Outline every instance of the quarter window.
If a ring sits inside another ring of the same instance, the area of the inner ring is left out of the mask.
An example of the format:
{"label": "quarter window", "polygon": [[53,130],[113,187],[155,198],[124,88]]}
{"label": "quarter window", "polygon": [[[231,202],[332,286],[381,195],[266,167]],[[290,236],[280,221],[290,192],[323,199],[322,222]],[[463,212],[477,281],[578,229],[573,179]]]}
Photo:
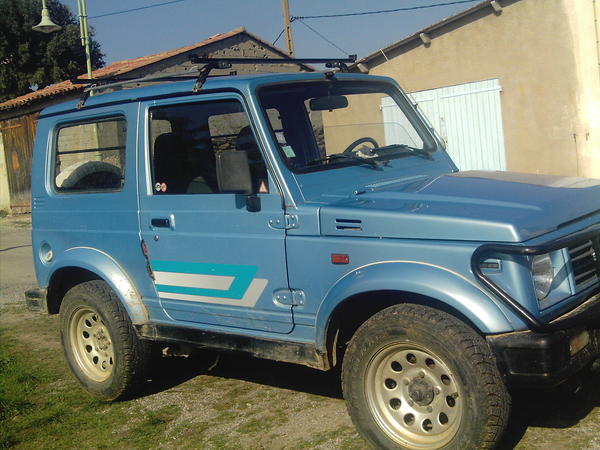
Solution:
{"label": "quarter window", "polygon": [[61,127],[58,132],[57,139],[54,180],[56,189],[62,192],[74,191],[79,192],[93,192],[109,190],[120,190],[123,185],[125,168],[126,122],[124,118],[114,118],[99,121]]}

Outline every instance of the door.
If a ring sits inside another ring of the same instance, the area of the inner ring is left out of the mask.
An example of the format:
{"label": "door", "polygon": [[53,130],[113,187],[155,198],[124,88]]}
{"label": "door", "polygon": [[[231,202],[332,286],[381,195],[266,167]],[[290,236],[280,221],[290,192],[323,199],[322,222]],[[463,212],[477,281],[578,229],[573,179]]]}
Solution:
{"label": "door", "polygon": [[[446,150],[460,170],[506,170],[506,166],[500,98],[501,87],[497,79],[482,81],[416,92],[410,95],[433,127],[447,143]],[[397,113],[395,104],[389,97],[382,100],[382,111],[386,122],[391,122]],[[387,129],[386,133],[394,132]]]}
{"label": "door", "polygon": [[[288,287],[285,251],[285,229],[269,226],[274,223],[285,223],[281,197],[268,173],[244,107],[242,98],[233,93],[202,95],[202,101],[169,100],[145,105],[144,113],[147,118],[146,155],[140,165],[146,176],[140,177],[140,220],[142,237],[147,246],[149,261],[155,278],[156,302],[169,319],[184,324],[204,324],[281,333],[289,333],[293,327],[291,306],[274,301],[274,292]],[[246,195],[221,191],[222,180],[217,173],[216,157],[219,152],[245,151],[248,157],[254,190],[260,201],[260,210],[252,213],[246,206]]]}

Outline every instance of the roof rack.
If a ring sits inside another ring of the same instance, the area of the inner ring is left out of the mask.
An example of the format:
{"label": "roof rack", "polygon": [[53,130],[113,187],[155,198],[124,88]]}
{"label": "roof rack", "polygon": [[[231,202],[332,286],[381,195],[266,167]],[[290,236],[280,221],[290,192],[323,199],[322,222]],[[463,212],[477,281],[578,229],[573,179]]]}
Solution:
{"label": "roof rack", "polygon": [[[231,68],[233,64],[296,64],[300,65],[311,64],[323,64],[328,68],[336,68],[343,72],[348,71],[347,63],[355,63],[357,55],[351,55],[347,58],[305,58],[301,59],[289,58],[208,58],[192,54],[189,58],[192,63],[204,65],[198,70],[190,70],[183,72],[136,78],[109,77],[94,79],[85,79],[79,78],[70,80],[75,84],[87,84],[76,109],[81,109],[92,92],[118,87],[133,83],[137,84],[159,82],[190,80],[197,80],[192,90],[195,93],[199,91],[213,69],[226,69]],[[325,72],[328,79],[333,76],[333,72]],[[236,75],[237,71],[233,71],[228,75]]]}

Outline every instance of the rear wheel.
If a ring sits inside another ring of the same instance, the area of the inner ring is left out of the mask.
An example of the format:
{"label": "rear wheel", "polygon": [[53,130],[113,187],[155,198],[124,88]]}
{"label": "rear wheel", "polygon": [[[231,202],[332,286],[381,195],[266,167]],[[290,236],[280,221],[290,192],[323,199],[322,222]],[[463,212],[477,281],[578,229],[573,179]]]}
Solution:
{"label": "rear wheel", "polygon": [[61,322],[61,338],[67,361],[71,370],[82,386],[92,395],[103,400],[116,400],[132,394],[142,383],[150,353],[150,344],[138,339],[125,310],[112,290],[103,281],[93,280],[78,285],[69,290],[62,301],[60,309]]}
{"label": "rear wheel", "polygon": [[496,367],[494,358],[484,340],[468,326],[451,315],[420,305],[403,304],[390,307],[378,313],[362,325],[351,340],[344,358],[342,370],[343,391],[352,420],[364,438],[378,448],[436,449],[441,448],[491,448],[498,442],[508,420],[510,399]]}

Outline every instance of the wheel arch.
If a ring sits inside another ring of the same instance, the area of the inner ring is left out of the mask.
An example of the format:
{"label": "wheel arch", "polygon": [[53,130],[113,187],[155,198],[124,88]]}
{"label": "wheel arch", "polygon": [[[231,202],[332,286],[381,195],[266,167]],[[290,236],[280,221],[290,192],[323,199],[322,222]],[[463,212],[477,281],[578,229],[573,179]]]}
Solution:
{"label": "wheel arch", "polygon": [[148,321],[148,313],[132,280],[121,266],[109,255],[97,249],[85,247],[76,247],[65,251],[59,266],[53,267],[47,283],[48,295],[47,299],[48,313],[53,314],[58,313],[63,297],[68,290],[78,284],[95,279],[104,281],[113,291],[127,312],[133,324],[141,324]]}
{"label": "wheel arch", "polygon": [[480,334],[500,333],[514,330],[517,324],[499,304],[474,283],[447,269],[429,264],[409,262],[382,262],[358,268],[341,278],[330,290],[319,308],[316,321],[317,337],[317,346],[335,357],[335,343],[344,339],[343,330],[347,333],[353,332],[370,317],[388,306],[401,303],[412,303],[435,307],[452,315],[466,323]]}

